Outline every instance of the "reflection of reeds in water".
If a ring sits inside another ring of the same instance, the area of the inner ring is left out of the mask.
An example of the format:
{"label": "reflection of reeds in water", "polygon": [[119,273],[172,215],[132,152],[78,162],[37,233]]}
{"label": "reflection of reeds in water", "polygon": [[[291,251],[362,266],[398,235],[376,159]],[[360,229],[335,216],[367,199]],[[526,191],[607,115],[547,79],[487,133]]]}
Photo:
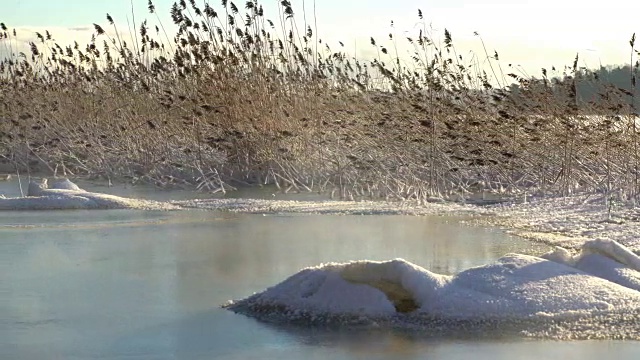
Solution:
{"label": "reflection of reeds in water", "polygon": [[[630,114],[628,95],[618,88],[605,88],[598,102],[579,103],[575,80],[589,75],[574,63],[555,79],[544,69],[542,79],[528,78],[514,70],[504,75],[497,52],[468,60],[456,52],[451,33],[445,30],[443,41],[434,38],[426,25],[402,41],[391,34],[385,44],[371,37],[370,45],[376,49],[377,58],[364,60],[349,55],[340,41],[336,50],[316,36],[314,25],[297,23],[290,1],[280,1],[280,23],[269,20],[257,0],[246,1],[243,12],[233,2],[223,1],[221,9],[184,1],[173,5],[170,16],[179,29],[172,41],[162,27],[143,20],[129,36],[120,32],[109,15],[109,29],[96,24],[90,44],[59,45],[47,31],[30,44],[30,56],[12,55],[0,63],[0,119],[0,155],[20,169],[28,167],[63,173],[223,192],[245,184],[274,184],[283,191],[323,190],[343,198],[373,198],[429,200],[435,197],[463,200],[483,192],[513,197],[529,193],[569,194],[576,191],[601,191],[627,198],[637,196],[638,153],[635,123]],[[15,53],[16,32],[1,23],[0,47]],[[406,61],[397,49],[401,41],[411,49]],[[149,1],[149,13],[155,14],[155,6]],[[481,66],[490,63],[488,74]],[[508,80],[517,84],[507,88]]]}

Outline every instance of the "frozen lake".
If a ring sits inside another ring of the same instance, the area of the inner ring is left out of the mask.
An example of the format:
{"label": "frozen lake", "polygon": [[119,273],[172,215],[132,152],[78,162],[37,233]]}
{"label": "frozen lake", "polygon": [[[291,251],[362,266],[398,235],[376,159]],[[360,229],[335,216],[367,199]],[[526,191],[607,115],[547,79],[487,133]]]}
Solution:
{"label": "frozen lake", "polygon": [[[498,339],[448,338],[398,331],[345,331],[269,325],[220,308],[227,300],[241,298],[279,282],[302,268],[326,262],[358,259],[385,260],[400,257],[438,273],[452,273],[489,262],[509,252],[538,255],[549,249],[504,234],[500,231],[467,226],[450,217],[297,215],[293,216],[243,215],[201,211],[159,212],[123,210],[85,211],[0,212],[0,359],[39,359],[48,358],[81,359],[378,359],[386,358],[421,359],[530,359],[568,357],[579,359],[636,358],[640,357],[640,342],[588,341],[569,342],[528,340],[508,336]],[[172,195],[145,192],[144,196],[159,198]],[[118,193],[134,197],[137,191],[129,189]]]}

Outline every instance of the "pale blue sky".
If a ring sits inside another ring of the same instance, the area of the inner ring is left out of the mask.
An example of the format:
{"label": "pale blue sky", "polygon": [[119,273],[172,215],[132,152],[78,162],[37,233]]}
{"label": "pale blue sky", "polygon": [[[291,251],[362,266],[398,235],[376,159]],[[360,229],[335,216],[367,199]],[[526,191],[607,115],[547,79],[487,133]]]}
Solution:
{"label": "pale blue sky", "polygon": [[[373,50],[368,44],[369,35],[383,41],[392,30],[398,39],[415,33],[420,26],[416,9],[421,8],[425,16],[424,23],[433,27],[438,35],[446,28],[452,33],[458,51],[464,54],[467,50],[480,51],[479,39],[473,36],[474,30],[481,34],[491,54],[495,48],[504,61],[519,65],[533,75],[538,75],[540,67],[560,67],[571,63],[577,51],[581,54],[581,65],[596,67],[600,64],[621,64],[629,61],[629,40],[633,32],[640,32],[640,6],[626,0],[610,0],[596,5],[582,1],[539,0],[535,1],[517,0],[432,0],[428,1],[408,0],[316,0],[316,13],[320,37],[333,44],[339,40],[358,48],[361,57],[370,54]],[[130,0],[3,0],[3,11],[0,15],[0,22],[21,29],[40,31],[47,28],[62,44],[78,36],[81,43],[91,34],[68,30],[68,28],[89,28],[93,22],[106,26],[105,14],[110,13],[121,26],[126,26],[126,17],[131,15]],[[294,8],[299,15],[297,23],[302,24],[302,4],[306,7],[307,21],[311,21],[313,13],[313,0],[293,0]],[[155,0],[154,4],[165,25],[170,24],[169,9],[173,0]],[[137,23],[149,16],[146,10],[148,0],[133,0]],[[268,17],[276,19],[276,0],[264,0],[263,4]],[[220,0],[209,1],[214,8],[220,9]],[[391,19],[396,23],[395,30],[389,27]],[[243,9],[245,1],[235,1]],[[204,0],[195,0],[200,5]]]}
{"label": "pale blue sky", "polygon": [[[4,2],[11,11],[3,13],[1,21],[17,26],[30,26],[34,25],[53,26],[75,26],[100,21],[107,12],[113,15],[126,15],[130,13],[130,0],[114,0],[110,1],[98,0],[5,0]],[[401,14],[414,14],[417,8],[427,9],[427,2],[410,0],[390,1],[346,0],[316,0],[316,9],[323,17],[328,14],[342,18],[347,18],[360,14],[365,16],[378,15],[384,16],[390,12]],[[460,7],[472,2],[464,0],[443,1],[443,0],[432,2],[434,7]],[[160,12],[164,11],[168,16],[168,10],[175,0],[156,0],[152,2]],[[146,14],[147,0],[133,0],[134,9],[141,15]],[[303,0],[293,0],[294,10],[302,11]],[[274,8],[277,0],[268,0],[260,2],[266,7]],[[304,3],[310,12],[313,7],[313,0],[308,0]],[[215,8],[220,8],[220,0],[208,2]],[[238,7],[243,7],[245,1],[234,1]],[[204,4],[203,0],[197,0],[198,4]],[[489,1],[489,3],[497,3],[500,1]]]}

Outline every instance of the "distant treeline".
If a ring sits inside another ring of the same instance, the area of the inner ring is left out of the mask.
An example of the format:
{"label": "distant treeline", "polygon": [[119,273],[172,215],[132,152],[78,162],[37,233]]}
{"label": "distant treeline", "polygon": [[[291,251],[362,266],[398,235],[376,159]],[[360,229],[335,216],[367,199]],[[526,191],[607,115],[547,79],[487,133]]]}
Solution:
{"label": "distant treeline", "polygon": [[620,67],[607,66],[595,71],[583,71],[576,77],[577,81],[577,86],[578,100],[583,103],[605,101],[607,97],[612,95],[610,90],[616,90],[620,98],[619,100],[627,104],[632,105],[636,113],[640,110],[640,93],[638,90],[636,81],[637,73],[637,66],[634,70],[628,65]]}
{"label": "distant treeline", "polygon": [[629,65],[619,66],[603,66],[596,70],[578,69],[571,74],[566,74],[562,77],[546,78],[547,77],[522,80],[518,85],[514,85],[509,89],[516,98],[526,90],[533,90],[551,92],[555,97],[564,98],[568,104],[580,113],[591,113],[596,112],[602,114],[627,114],[640,112],[640,92],[638,88],[638,68],[637,63],[633,68]]}

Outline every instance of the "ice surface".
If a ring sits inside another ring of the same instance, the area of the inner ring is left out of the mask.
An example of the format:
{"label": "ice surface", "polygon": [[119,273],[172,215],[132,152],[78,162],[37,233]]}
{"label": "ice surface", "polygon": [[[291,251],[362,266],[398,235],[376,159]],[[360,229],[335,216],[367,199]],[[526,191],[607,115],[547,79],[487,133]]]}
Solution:
{"label": "ice surface", "polygon": [[178,207],[170,204],[146,200],[126,198],[107,194],[88,192],[80,188],[68,179],[57,180],[50,187],[46,178],[38,182],[30,182],[28,188],[28,196],[24,197],[4,198],[0,198],[0,210],[36,210],[81,209],[147,209],[152,210],[156,209],[160,210],[177,209]]}
{"label": "ice surface", "polygon": [[225,305],[231,310],[260,318],[277,318],[281,321],[308,319],[314,321],[343,321],[347,319],[365,319],[410,324],[420,323],[421,319],[461,321],[528,321],[533,324],[542,321],[582,322],[590,318],[605,319],[606,328],[611,326],[608,316],[626,319],[624,334],[640,334],[640,320],[637,315],[640,308],[640,272],[624,264],[636,265],[639,258],[619,244],[608,241],[594,241],[585,246],[581,254],[574,256],[567,254],[560,259],[557,254],[549,254],[548,259],[518,254],[509,254],[488,265],[472,268],[451,276],[437,274],[401,259],[382,262],[370,261],[355,261],[347,263],[331,263],[305,269],[276,285],[242,300]]}

